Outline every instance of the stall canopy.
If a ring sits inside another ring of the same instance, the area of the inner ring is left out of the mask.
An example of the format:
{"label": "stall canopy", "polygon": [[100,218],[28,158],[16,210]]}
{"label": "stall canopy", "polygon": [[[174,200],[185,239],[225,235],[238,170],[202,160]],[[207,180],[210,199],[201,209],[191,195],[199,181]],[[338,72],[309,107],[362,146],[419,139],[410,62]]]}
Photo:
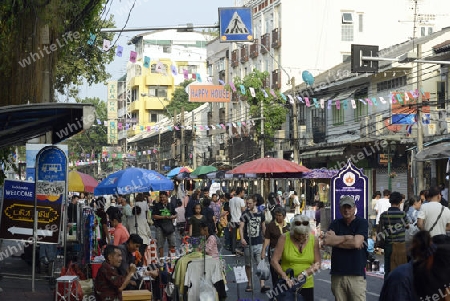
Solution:
{"label": "stall canopy", "polygon": [[52,144],[58,143],[90,127],[96,119],[94,106],[89,104],[65,103],[40,103],[35,104],[8,106],[0,107],[0,148],[15,145],[19,145],[24,144],[30,140],[48,133],[45,143]]}
{"label": "stall canopy", "polygon": [[415,155],[415,159],[419,161],[445,159],[450,158],[450,143],[448,140],[447,142],[443,142],[426,147]]}
{"label": "stall canopy", "polygon": [[280,177],[280,178],[299,177],[301,174],[310,170],[304,166],[298,164],[293,162],[282,159],[276,158],[260,158],[243,164],[227,172],[229,174],[246,174],[251,173],[258,174],[273,178]]}

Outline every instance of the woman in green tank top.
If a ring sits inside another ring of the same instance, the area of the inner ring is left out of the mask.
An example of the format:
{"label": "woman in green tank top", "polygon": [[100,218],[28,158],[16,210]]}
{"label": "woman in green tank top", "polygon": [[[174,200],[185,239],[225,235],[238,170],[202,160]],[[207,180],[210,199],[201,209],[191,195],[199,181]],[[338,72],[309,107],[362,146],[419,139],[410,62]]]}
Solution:
{"label": "woman in green tank top", "polygon": [[292,285],[292,280],[288,278],[285,272],[288,268],[293,269],[295,278],[300,279],[306,276],[307,280],[300,292],[305,301],[314,301],[314,285],[313,274],[320,269],[320,265],[321,261],[318,241],[312,233],[308,217],[304,215],[295,215],[291,225],[291,230],[280,237],[277,243],[271,262],[272,266],[278,274],[280,278],[287,281],[288,285]]}

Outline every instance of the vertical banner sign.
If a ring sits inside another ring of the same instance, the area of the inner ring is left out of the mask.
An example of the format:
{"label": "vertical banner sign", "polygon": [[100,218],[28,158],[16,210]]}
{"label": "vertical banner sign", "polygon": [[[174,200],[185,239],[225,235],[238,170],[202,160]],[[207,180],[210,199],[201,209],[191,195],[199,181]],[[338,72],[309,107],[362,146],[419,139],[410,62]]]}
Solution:
{"label": "vertical banner sign", "polygon": [[342,196],[350,196],[355,200],[356,208],[356,215],[367,220],[368,214],[368,178],[348,160],[347,164],[342,168],[339,171],[336,176],[332,177],[330,182],[331,204],[331,219],[334,220],[342,217],[339,208],[339,202]]}
{"label": "vertical banner sign", "polygon": [[[60,229],[62,222],[62,207],[66,200],[67,190],[67,158],[64,152],[56,146],[48,146],[41,150],[36,157],[36,201],[38,213],[38,229],[47,228],[55,229]],[[58,231],[53,231],[51,236],[47,236],[41,240],[45,242],[58,243],[60,235]]]}
{"label": "vertical banner sign", "polygon": [[[34,182],[27,182],[5,179],[4,184],[4,197],[1,209],[0,228],[0,238],[5,239],[21,240],[30,241],[33,236],[33,224],[35,193],[35,186]],[[42,238],[43,234],[41,230],[39,234]]]}

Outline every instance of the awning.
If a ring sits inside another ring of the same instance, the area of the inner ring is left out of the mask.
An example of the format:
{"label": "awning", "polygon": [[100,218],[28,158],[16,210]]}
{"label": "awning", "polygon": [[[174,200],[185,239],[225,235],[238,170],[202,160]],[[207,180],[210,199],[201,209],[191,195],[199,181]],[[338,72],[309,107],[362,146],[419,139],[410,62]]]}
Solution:
{"label": "awning", "polygon": [[307,151],[300,154],[299,155],[300,158],[305,159],[311,158],[315,158],[318,151],[319,150],[315,150],[311,151]]}
{"label": "awning", "polygon": [[450,142],[440,142],[442,143],[435,144],[425,148],[421,151],[416,154],[415,157],[416,160],[419,161],[433,160],[446,159],[450,158]]}
{"label": "awning", "polygon": [[65,140],[78,133],[91,127],[96,119],[95,110],[94,106],[90,104],[66,103],[38,103],[40,104],[17,105],[0,107],[0,149],[7,146],[24,144],[31,139],[50,133],[44,143],[55,144]]}
{"label": "awning", "polygon": [[339,147],[341,148],[325,149],[318,150],[317,155],[319,157],[325,157],[338,156],[343,155],[343,153],[345,149],[345,147]]}
{"label": "awning", "polygon": [[333,99],[340,100],[344,100],[349,98],[352,97],[357,89],[353,88],[354,89],[351,89],[344,91],[340,93],[334,97],[333,98]]}

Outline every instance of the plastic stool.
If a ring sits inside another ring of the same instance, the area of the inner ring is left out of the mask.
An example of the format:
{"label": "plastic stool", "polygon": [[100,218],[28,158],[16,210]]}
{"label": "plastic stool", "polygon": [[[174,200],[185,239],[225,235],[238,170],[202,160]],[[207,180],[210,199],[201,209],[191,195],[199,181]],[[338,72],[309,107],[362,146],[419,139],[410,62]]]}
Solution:
{"label": "plastic stool", "polygon": [[[72,293],[72,283],[76,282],[79,280],[78,276],[62,276],[58,278],[57,279],[56,292],[55,301],[80,301],[76,294],[76,291]],[[59,283],[61,283],[63,287],[63,291],[62,294],[58,291]]]}

